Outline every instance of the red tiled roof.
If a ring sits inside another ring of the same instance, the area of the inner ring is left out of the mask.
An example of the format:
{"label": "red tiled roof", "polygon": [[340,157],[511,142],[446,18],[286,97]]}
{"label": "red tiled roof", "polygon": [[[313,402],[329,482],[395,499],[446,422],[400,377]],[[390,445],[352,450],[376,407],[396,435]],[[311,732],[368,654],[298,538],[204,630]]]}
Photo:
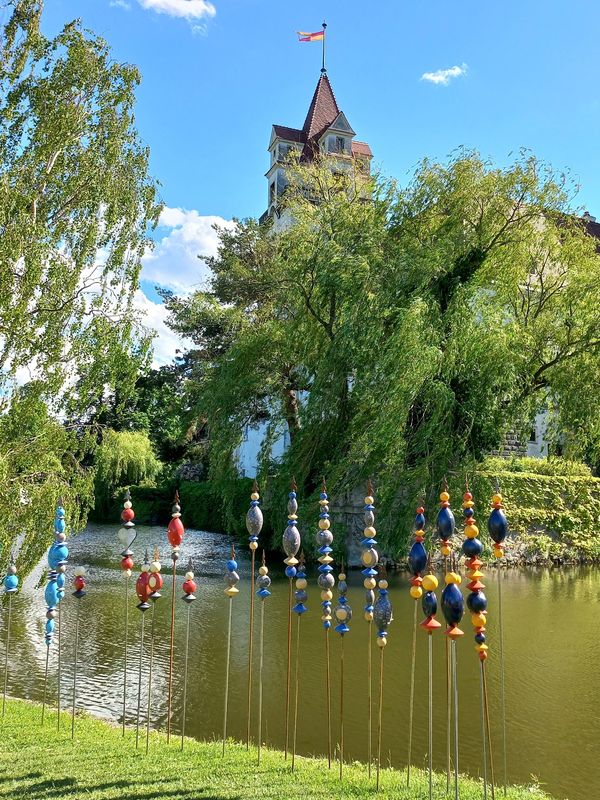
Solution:
{"label": "red tiled roof", "polygon": [[589,216],[584,215],[582,218],[586,232],[591,236],[595,238],[600,239],[600,224],[594,219]]}
{"label": "red tiled roof", "polygon": [[335,121],[340,112],[330,83],[326,74],[322,74],[319,79],[303,127],[307,140],[317,136]]}
{"label": "red tiled roof", "polygon": [[304,143],[306,140],[306,136],[303,130],[288,127],[279,125],[274,125],[273,127],[275,135],[280,138],[287,141],[291,141],[299,143]]}
{"label": "red tiled roof", "polygon": [[356,155],[362,155],[370,157],[372,156],[372,152],[369,145],[365,142],[357,141],[356,140],[352,142],[352,153]]}

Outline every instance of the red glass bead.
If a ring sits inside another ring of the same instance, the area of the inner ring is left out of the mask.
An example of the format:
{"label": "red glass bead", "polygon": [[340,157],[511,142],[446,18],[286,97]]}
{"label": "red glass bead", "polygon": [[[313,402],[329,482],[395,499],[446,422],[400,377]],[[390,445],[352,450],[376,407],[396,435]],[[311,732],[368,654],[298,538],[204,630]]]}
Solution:
{"label": "red glass bead", "polygon": [[192,594],[196,591],[197,585],[193,580],[186,580],[183,584],[182,590],[186,594]]}
{"label": "red glass bead", "polygon": [[84,578],[81,576],[77,576],[74,580],[74,586],[76,591],[80,591],[84,589],[86,584]]}
{"label": "red glass bead", "polygon": [[419,514],[423,514],[425,510],[424,507],[421,506],[417,508],[416,513]]}
{"label": "red glass bead", "polygon": [[134,564],[133,560],[131,557],[127,556],[121,560],[121,566],[123,570],[130,570],[133,568]]}
{"label": "red glass bead", "polygon": [[173,517],[169,524],[167,532],[169,541],[172,547],[176,547],[180,546],[183,540],[184,531],[184,527],[179,517]]}
{"label": "red glass bead", "polygon": [[136,593],[141,602],[146,602],[148,598],[151,591],[148,584],[149,582],[149,572],[142,572],[138,578],[136,582]]}
{"label": "red glass bead", "polygon": [[163,584],[163,579],[161,573],[150,573],[148,580],[148,586],[152,592],[158,591],[162,588]]}
{"label": "red glass bead", "polygon": [[134,519],[135,515],[133,509],[129,508],[125,508],[121,513],[121,519],[125,522],[131,521]]}

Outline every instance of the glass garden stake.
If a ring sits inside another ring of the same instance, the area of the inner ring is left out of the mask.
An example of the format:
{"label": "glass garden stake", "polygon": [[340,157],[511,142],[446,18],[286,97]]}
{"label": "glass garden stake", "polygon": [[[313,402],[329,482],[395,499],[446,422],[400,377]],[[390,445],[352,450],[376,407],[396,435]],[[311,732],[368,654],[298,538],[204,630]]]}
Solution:
{"label": "glass garden stake", "polygon": [[329,633],[331,626],[332,616],[331,612],[333,595],[332,590],[336,584],[331,565],[333,560],[331,556],[333,539],[333,535],[330,529],[329,508],[329,501],[324,478],[319,503],[320,508],[319,521],[319,527],[316,535],[319,557],[319,570],[318,584],[321,590],[322,621],[325,634],[326,675],[326,701],[328,745],[328,767],[331,768],[332,754],[331,708],[330,650]]}
{"label": "glass garden stake", "polygon": [[294,604],[293,611],[297,616],[296,654],[295,655],[295,688],[294,711],[293,737],[292,761],[291,766],[292,772],[294,771],[296,750],[298,711],[299,676],[300,636],[300,623],[302,615],[308,610],[305,604],[307,597],[307,582],[304,567],[304,555],[301,553],[300,561],[296,577],[295,606]]}
{"label": "glass garden stake", "polygon": [[393,619],[392,606],[389,599],[388,586],[388,582],[385,576],[385,570],[382,566],[381,572],[382,576],[378,582],[379,596],[374,607],[374,620],[377,626],[377,643],[380,653],[379,707],[378,708],[378,732],[376,786],[378,792],[380,784],[381,756],[382,726],[383,697],[384,685],[384,650],[387,643],[388,627]]}
{"label": "glass garden stake", "polygon": [[161,566],[158,549],[155,547],[153,560],[150,566],[150,571],[148,579],[148,587],[150,590],[149,598],[152,602],[151,628],[150,637],[150,649],[149,670],[146,727],[146,754],[148,754],[149,748],[150,721],[153,675],[154,646],[155,624],[155,613],[156,601],[161,597],[160,590],[163,585],[163,579],[161,573]]}
{"label": "glass garden stake", "polygon": [[338,603],[334,611],[334,616],[337,622],[335,629],[340,635],[340,730],[339,753],[339,777],[342,781],[343,773],[344,747],[344,635],[350,631],[348,624],[352,618],[352,610],[346,598],[347,590],[346,576],[343,570],[343,562],[342,569],[338,576]]}
{"label": "glass garden stake", "polygon": [[286,685],[285,730],[285,757],[287,760],[289,741],[289,723],[292,649],[292,614],[293,580],[296,575],[296,566],[298,562],[296,555],[300,547],[301,541],[300,534],[297,527],[298,512],[297,493],[297,487],[293,479],[288,497],[288,522],[282,538],[282,544],[286,557],[283,561],[286,565],[285,573],[289,580],[288,630],[287,637],[287,662]]}
{"label": "glass garden stake", "polygon": [[367,706],[368,714],[367,737],[368,765],[368,776],[371,777],[372,759],[372,647],[371,634],[375,599],[374,590],[376,583],[376,577],[378,573],[376,568],[379,558],[378,552],[374,548],[376,541],[373,488],[371,480],[369,480],[365,499],[364,512],[364,534],[361,544],[363,549],[361,560],[363,565],[364,585],[366,592],[365,619],[370,627],[367,639]]}
{"label": "glass garden stake", "polygon": [[224,578],[226,585],[225,593],[229,599],[228,631],[227,636],[227,650],[224,705],[223,732],[222,753],[224,757],[227,735],[228,709],[231,642],[232,618],[233,598],[240,592],[236,585],[240,579],[236,570],[238,566],[235,557],[235,550],[232,544],[231,552],[231,556],[227,563],[227,571]]}
{"label": "glass garden stake", "polygon": [[264,634],[265,600],[269,597],[271,593],[269,589],[271,582],[266,564],[264,551],[263,549],[262,562],[257,581],[259,589],[255,592],[261,598],[261,616],[260,633],[259,656],[259,695],[258,718],[258,744],[257,763],[260,764],[261,749],[262,743],[262,721],[263,699],[263,678],[264,656]]}
{"label": "glass garden stake", "polygon": [[256,481],[254,481],[250,507],[246,515],[246,526],[249,536],[249,547],[251,554],[251,577],[249,631],[248,666],[247,709],[247,723],[246,746],[249,750],[250,742],[252,695],[253,684],[252,679],[254,635],[254,607],[255,585],[255,557],[258,546],[258,538],[263,526],[263,516],[259,504],[260,497]]}
{"label": "glass garden stake", "polygon": [[6,630],[5,652],[4,681],[2,711],[2,717],[5,716],[6,699],[8,680],[8,672],[10,641],[12,602],[12,596],[18,591],[19,581],[16,566],[11,555],[11,558],[4,581],[4,587],[5,593],[8,597],[7,621]]}
{"label": "glass garden stake", "polygon": [[184,594],[183,599],[187,606],[186,636],[185,649],[184,675],[183,690],[182,726],[181,741],[181,749],[183,752],[185,736],[186,716],[187,694],[188,668],[190,630],[190,618],[191,604],[196,600],[195,593],[197,586],[194,580],[194,575],[191,557],[188,564],[188,570],[185,575],[185,580],[182,587]]}
{"label": "glass garden stake", "polygon": [[172,711],[172,700],[174,657],[175,617],[176,583],[176,567],[179,556],[179,550],[183,540],[184,528],[181,518],[181,511],[179,495],[176,490],[172,510],[172,517],[167,530],[168,539],[172,549],[171,557],[172,561],[172,583],[171,606],[168,686],[167,709],[167,744],[170,740]]}
{"label": "glass garden stake", "polygon": [[84,567],[78,567],[75,571],[74,587],[73,596],[77,599],[76,608],[75,631],[73,670],[73,684],[72,707],[71,732],[71,738],[74,739],[75,731],[76,695],[78,671],[79,626],[80,612],[80,601],[85,595],[85,576],[86,572]]}
{"label": "glass garden stake", "polygon": [[149,577],[150,567],[148,553],[146,550],[143,566],[142,565],[140,574],[136,582],[136,593],[140,601],[137,606],[141,613],[140,649],[139,654],[138,685],[136,725],[136,750],[139,746],[140,723],[141,701],[142,679],[144,648],[145,611],[151,606],[148,602],[149,596],[151,591],[149,587]]}
{"label": "glass garden stake", "polygon": [[124,586],[125,590],[124,603],[124,663],[123,686],[122,717],[122,735],[125,736],[126,716],[128,653],[129,611],[129,586],[132,569],[134,565],[131,547],[136,538],[135,524],[133,521],[135,516],[132,506],[130,491],[127,489],[121,514],[122,526],[117,533],[119,541],[123,547],[121,554],[121,566],[125,580]]}

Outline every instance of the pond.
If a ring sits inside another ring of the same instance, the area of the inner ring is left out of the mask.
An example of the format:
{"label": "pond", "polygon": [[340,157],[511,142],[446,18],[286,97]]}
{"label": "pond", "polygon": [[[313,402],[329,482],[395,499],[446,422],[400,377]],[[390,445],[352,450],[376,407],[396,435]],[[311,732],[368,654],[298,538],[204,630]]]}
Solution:
{"label": "pond", "polygon": [[[598,697],[600,572],[591,568],[501,571],[504,608],[509,782],[527,783],[534,777],[554,796],[574,800],[600,796],[600,719]],[[85,565],[89,571],[87,596],[81,601],[80,658],[78,688],[78,706],[121,721],[122,699],[124,619],[124,586],[115,526],[93,526],[70,540],[69,590],[63,602],[63,709],[70,707],[75,600],[70,593],[74,565]],[[191,606],[187,734],[200,738],[220,738],[222,727],[228,603],[222,578],[231,543],[225,536],[189,530],[182,546],[181,572],[189,555],[194,559],[199,599]],[[409,596],[406,574],[389,578],[394,614],[386,650],[382,761],[403,767],[407,760],[413,601]],[[314,567],[309,572],[309,612],[301,619],[300,692],[297,751],[302,754],[323,754],[327,750],[324,635]],[[355,614],[345,641],[345,758],[367,759],[367,662],[368,626],[363,617],[364,593],[359,572],[350,573],[348,598]],[[288,586],[279,564],[271,563],[272,596],[266,601],[264,731],[267,745],[284,749]],[[14,598],[9,693],[41,702],[45,660],[43,590],[34,588],[35,575]],[[463,625],[466,635],[458,642],[460,753],[460,770],[480,775],[481,758],[479,665],[467,616]],[[152,711],[152,726],[165,727],[170,609],[169,549],[164,528],[139,526],[135,545],[137,577],[142,551],[160,547],[166,584],[157,606]],[[249,561],[246,549],[239,554],[240,594],[233,602],[229,735],[244,740],[246,727],[249,590]],[[497,783],[502,775],[499,661],[497,643],[498,575],[492,570],[487,573],[490,708]],[[413,764],[427,766],[427,635],[418,630]],[[434,635],[434,766],[445,770],[446,692],[444,635]],[[180,732],[186,607],[181,598],[181,574],[177,594],[174,704],[173,727]],[[140,622],[133,590],[130,595],[128,723],[135,723]],[[331,633],[333,737],[337,740],[339,697],[339,635]],[[51,648],[49,698],[56,705],[56,649]],[[255,684],[253,730],[255,735],[259,660],[254,669]],[[374,670],[373,698],[376,703],[378,689]],[[2,661],[5,631],[1,629]],[[373,643],[374,667],[379,661]],[[142,705],[145,709],[145,676]]]}

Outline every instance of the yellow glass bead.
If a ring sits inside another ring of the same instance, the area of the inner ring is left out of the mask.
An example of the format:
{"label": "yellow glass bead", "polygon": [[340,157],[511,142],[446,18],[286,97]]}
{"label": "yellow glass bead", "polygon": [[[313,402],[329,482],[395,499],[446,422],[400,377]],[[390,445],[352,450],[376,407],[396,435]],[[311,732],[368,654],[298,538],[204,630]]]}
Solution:
{"label": "yellow glass bead", "polygon": [[501,504],[503,501],[502,495],[498,493],[493,495],[492,502],[494,503]]}
{"label": "yellow glass bead", "polygon": [[443,556],[449,556],[451,553],[451,547],[448,545],[443,545],[441,548],[441,552]]}
{"label": "yellow glass bead", "polygon": [[294,566],[298,564],[298,558],[297,560],[294,556],[290,556],[285,559],[284,558],[284,563],[289,566]]}
{"label": "yellow glass bead", "polygon": [[465,528],[465,535],[469,538],[473,539],[477,537],[479,533],[479,530],[477,526],[473,525],[470,525]]}
{"label": "yellow glass bead", "polygon": [[386,637],[377,637],[377,644],[380,648],[384,648],[386,646],[387,642]]}
{"label": "yellow glass bead", "polygon": [[225,590],[225,594],[230,597],[232,597],[239,593],[239,590],[235,587],[230,587]]}
{"label": "yellow glass bead", "polygon": [[346,579],[346,574],[342,572],[338,574],[340,575],[338,576],[340,581],[345,581]]}
{"label": "yellow glass bead", "polygon": [[440,493],[439,497],[440,501],[444,502],[448,502],[450,500],[450,496],[448,492],[444,491]]}
{"label": "yellow glass bead", "polygon": [[375,567],[377,563],[378,559],[378,555],[374,549],[364,550],[361,556],[361,561],[365,567]]}
{"label": "yellow glass bead", "polygon": [[264,575],[268,574],[268,568],[265,566],[267,565],[261,565],[259,569],[259,574],[264,576]]}
{"label": "yellow glass bead", "polygon": [[376,530],[374,527],[370,526],[364,529],[364,538],[375,538],[376,534]]}
{"label": "yellow glass bead", "polygon": [[251,495],[251,500],[254,501],[260,500],[259,499],[259,495],[257,492],[253,492]]}
{"label": "yellow glass bead", "polygon": [[458,573],[452,572],[448,572],[445,576],[445,582],[448,584],[455,584],[459,585],[461,582],[461,577]]}
{"label": "yellow glass bead", "polygon": [[463,502],[463,508],[473,508],[475,504],[473,500],[468,500]]}
{"label": "yellow glass bead", "polygon": [[298,578],[296,581],[296,587],[298,590],[302,590],[306,589],[307,585],[307,580],[304,578]]}
{"label": "yellow glass bead", "polygon": [[427,574],[429,575],[424,576],[422,585],[424,590],[428,592],[437,590],[438,584],[438,580],[436,576],[431,574]]}
{"label": "yellow glass bead", "polygon": [[421,598],[423,594],[423,591],[421,587],[417,586],[411,586],[410,589],[410,595],[413,599],[417,600]]}
{"label": "yellow glass bead", "polygon": [[341,607],[336,609],[335,614],[337,620],[340,621],[345,621],[347,618],[347,610]]}
{"label": "yellow glass bead", "polygon": [[331,621],[332,618],[330,614],[323,614],[321,618],[322,621]]}
{"label": "yellow glass bead", "polygon": [[327,499],[322,499],[318,501],[321,506],[325,506],[329,504],[329,500]]}
{"label": "yellow glass bead", "polygon": [[319,523],[319,528],[322,530],[326,530],[330,528],[330,520],[328,519],[320,519],[318,525]]}
{"label": "yellow glass bead", "polygon": [[380,579],[378,583],[378,587],[381,589],[387,589],[388,587],[388,581],[384,579]]}
{"label": "yellow glass bead", "polygon": [[494,546],[494,555],[498,558],[499,558],[503,557],[504,553],[504,552],[503,548],[498,546]]}
{"label": "yellow glass bead", "polygon": [[333,594],[331,590],[323,590],[321,593],[321,600],[324,601],[331,601],[333,597]]}
{"label": "yellow glass bead", "polygon": [[482,613],[476,613],[471,615],[471,622],[474,627],[485,627],[486,621],[486,616]]}
{"label": "yellow glass bead", "polygon": [[369,495],[364,498],[364,504],[367,505],[373,505],[374,503],[374,499],[373,497]]}
{"label": "yellow glass bead", "polygon": [[484,643],[480,644],[477,644],[475,648],[477,652],[484,652],[488,650],[489,649],[487,645]]}
{"label": "yellow glass bead", "polygon": [[319,557],[318,560],[321,564],[328,564],[332,562],[333,558],[329,555],[328,554]]}
{"label": "yellow glass bead", "polygon": [[249,548],[251,551],[255,551],[258,547],[258,542],[253,541],[249,543]]}
{"label": "yellow glass bead", "polygon": [[365,612],[364,617],[367,622],[372,622],[374,617],[373,612]]}
{"label": "yellow glass bead", "polygon": [[368,590],[372,590],[375,589],[376,585],[376,580],[373,578],[366,578],[363,582],[364,588]]}

